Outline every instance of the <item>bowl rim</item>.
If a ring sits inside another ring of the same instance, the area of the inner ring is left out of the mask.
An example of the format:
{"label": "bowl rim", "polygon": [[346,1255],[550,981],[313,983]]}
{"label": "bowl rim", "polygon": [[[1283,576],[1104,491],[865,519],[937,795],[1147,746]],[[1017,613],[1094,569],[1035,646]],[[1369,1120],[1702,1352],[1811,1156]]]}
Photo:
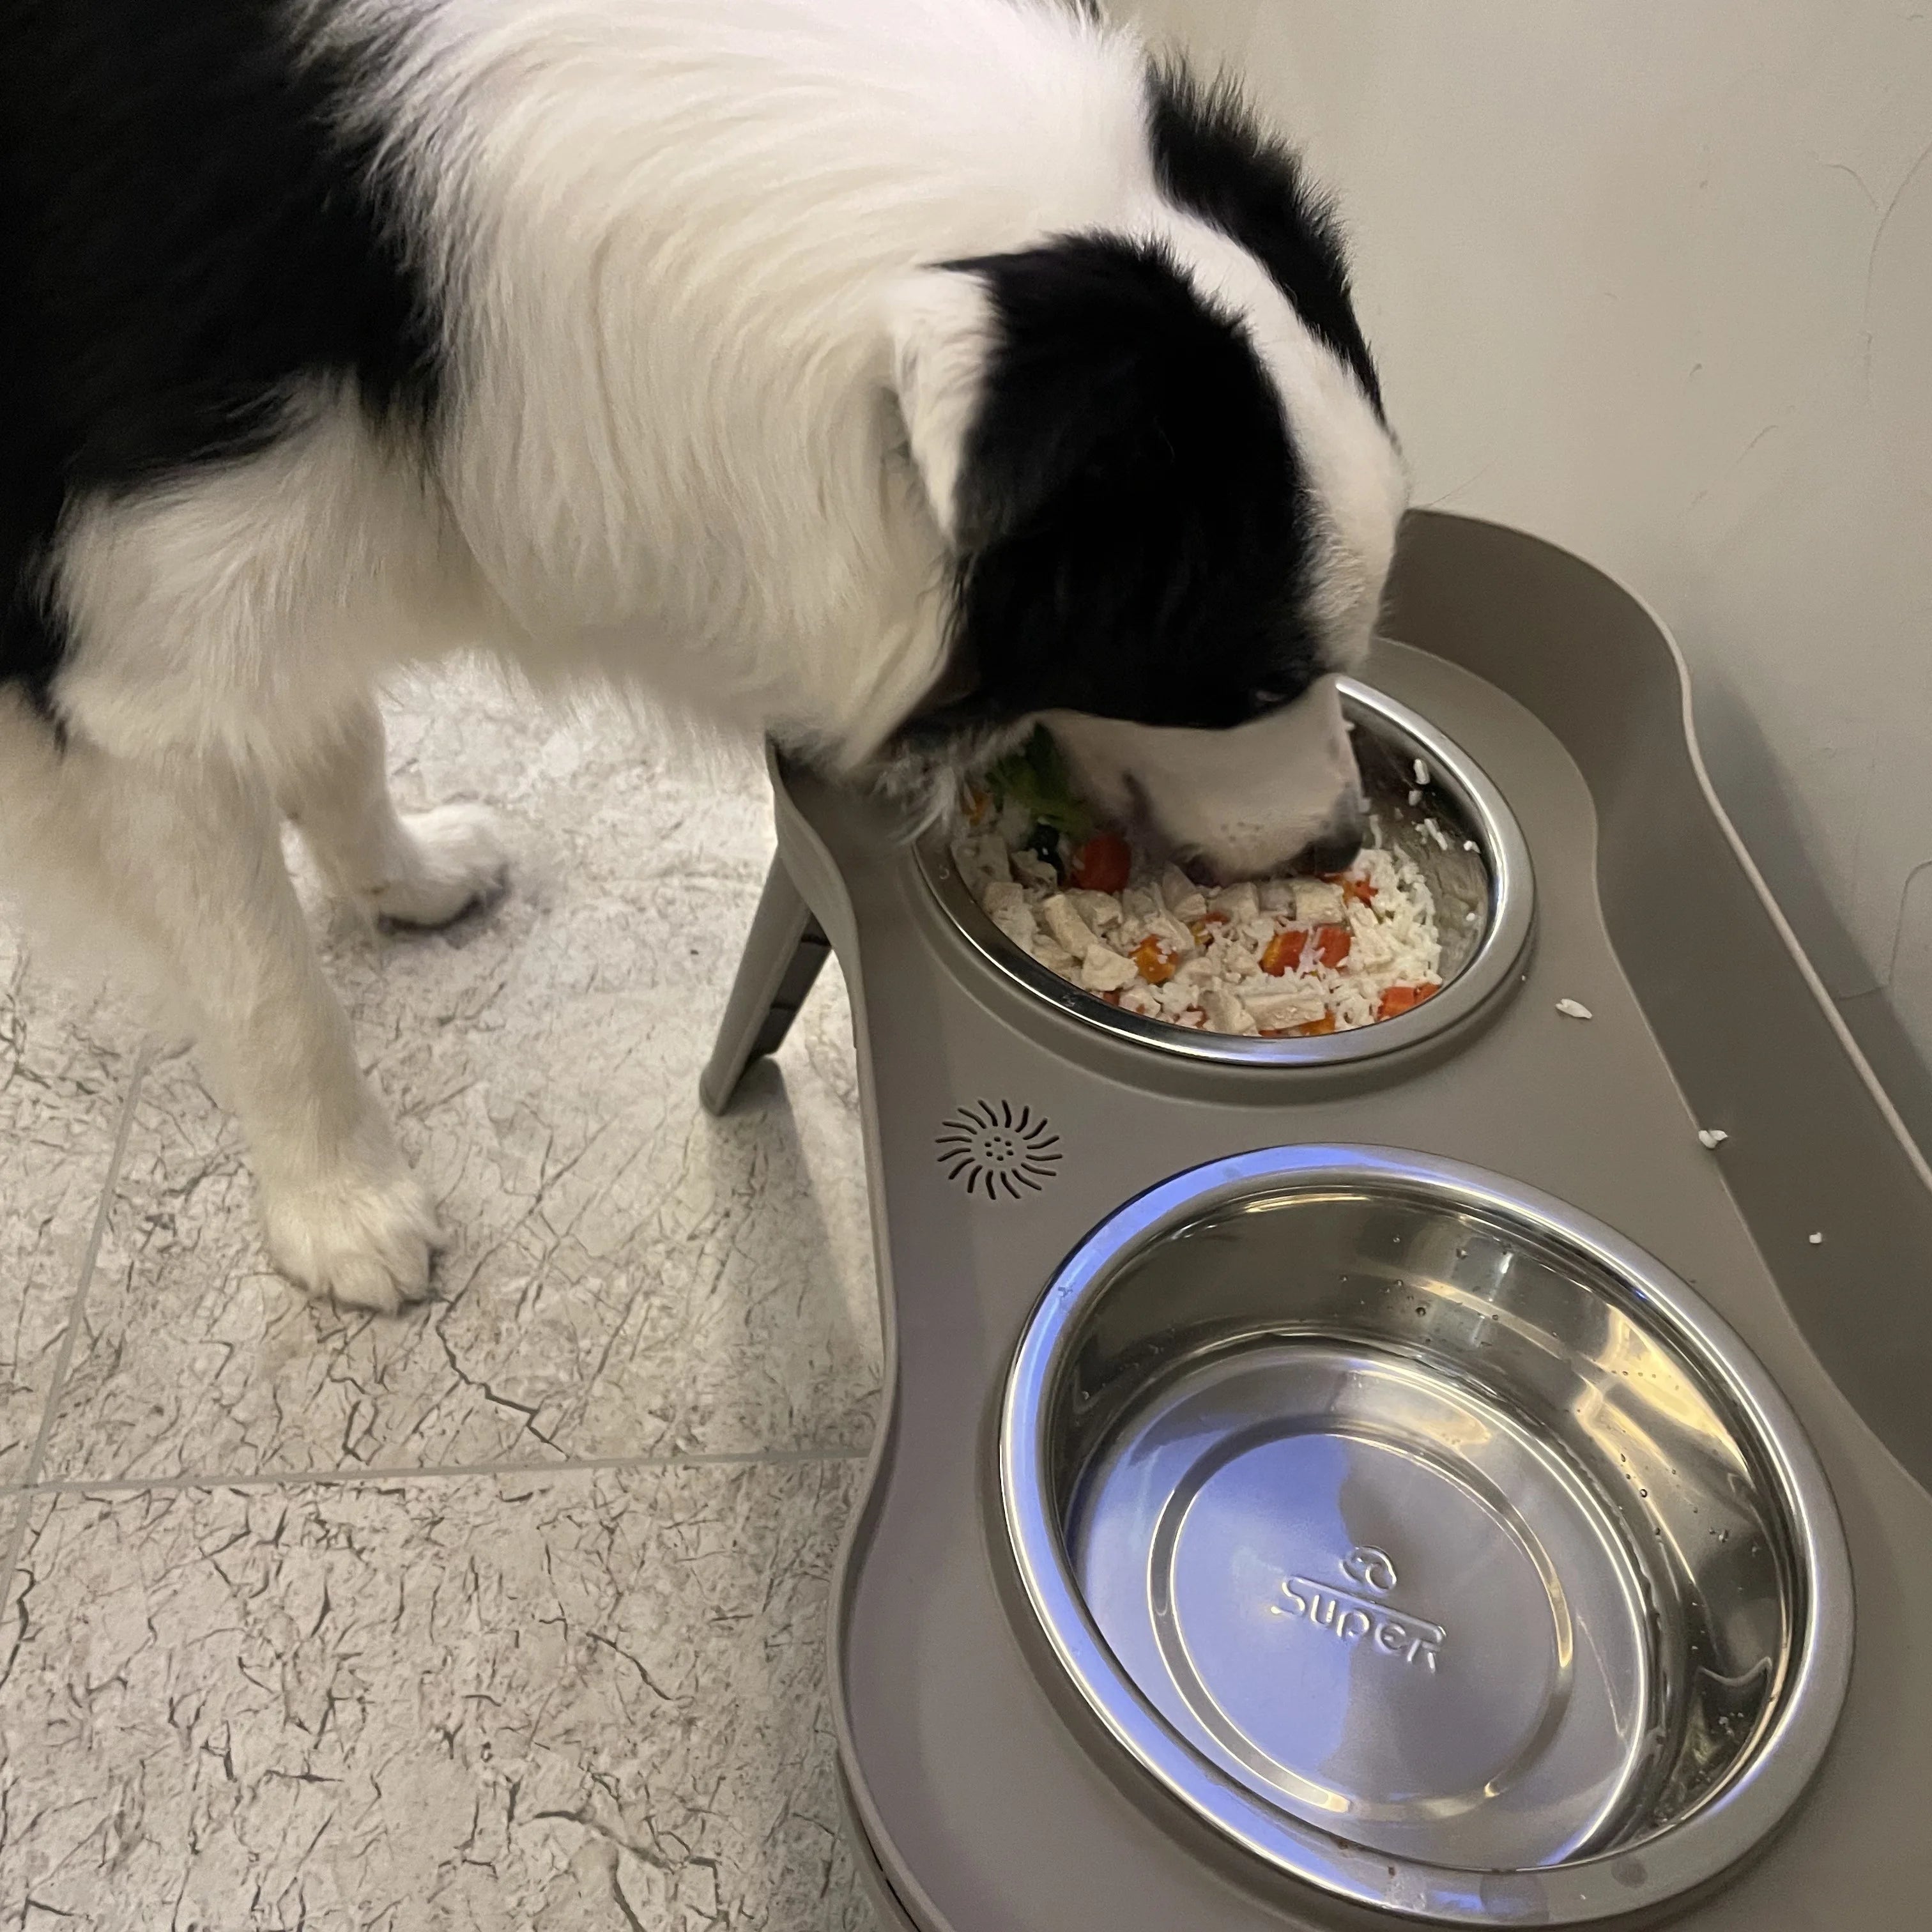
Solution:
{"label": "bowl rim", "polygon": [[[1701,1886],[1742,1858],[1771,1832],[1810,1782],[1834,1734],[1849,1683],[1854,1636],[1852,1579],[1841,1522],[1824,1470],[1792,1408],[1734,1330],[1670,1268],[1605,1225],[1551,1196],[1468,1164],[1403,1150],[1360,1145],[1305,1144],[1260,1149],[1187,1168],[1127,1202],[1089,1233],[1058,1269],[1027,1318],[1000,1397],[997,1472],[1007,1540],[1028,1602],[1061,1666],[1102,1726],[1141,1767],[1196,1814],[1276,1870],[1359,1904],[1453,1924],[1575,1924],[1641,1910]],[[1428,1864],[1346,1840],[1274,1808],[1211,1765],[1167,1724],[1116,1660],[1087,1610],[1068,1563],[1052,1492],[1046,1429],[1063,1352],[1082,1312],[1127,1257],[1221,1206],[1268,1192],[1313,1192],[1339,1186],[1418,1195],[1516,1225],[1612,1274],[1652,1313],[1664,1336],[1716,1384],[1755,1440],[1790,1524],[1800,1628],[1781,1704],[1749,1761],[1697,1809],[1643,1840],[1576,1860],[1512,1873],[1477,1872]]]}
{"label": "bowl rim", "polygon": [[914,846],[914,865],[929,892],[976,953],[997,970],[1065,1013],[1143,1048],[1195,1061],[1282,1069],[1329,1067],[1363,1061],[1417,1046],[1451,1029],[1490,1000],[1510,980],[1530,939],[1534,916],[1534,878],[1527,841],[1502,793],[1474,760],[1424,717],[1382,691],[1352,676],[1337,676],[1335,684],[1347,718],[1384,730],[1422,760],[1462,811],[1478,841],[1489,877],[1489,920],[1475,952],[1459,974],[1429,999],[1404,1015],[1328,1036],[1274,1039],[1198,1031],[1120,1010],[1035,961],[994,925],[960,878],[943,832],[930,835]]}

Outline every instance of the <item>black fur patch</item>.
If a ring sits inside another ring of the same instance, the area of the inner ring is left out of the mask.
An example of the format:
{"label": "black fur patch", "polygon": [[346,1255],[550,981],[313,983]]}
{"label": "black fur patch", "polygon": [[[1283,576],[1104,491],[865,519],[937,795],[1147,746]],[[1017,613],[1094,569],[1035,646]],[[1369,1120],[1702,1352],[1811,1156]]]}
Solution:
{"label": "black fur patch", "polygon": [[1000,328],[960,480],[955,649],[974,680],[970,696],[916,722],[913,736],[937,735],[1055,707],[1157,724],[1229,727],[1299,694],[1322,670],[1320,647],[1302,621],[1308,544],[1302,482],[1279,399],[1240,322],[1207,308],[1171,260],[1154,245],[1097,235],[1072,237],[1030,250],[953,265],[985,281]]}
{"label": "black fur patch", "polygon": [[1179,62],[1168,62],[1150,70],[1150,134],[1158,183],[1168,200],[1223,231],[1258,260],[1310,330],[1350,365],[1379,416],[1382,407],[1378,379],[1353,307],[1346,258],[1332,206],[1308,182],[1294,153],[1262,131],[1231,80],[1205,88]]}
{"label": "black fur patch", "polygon": [[429,301],[406,259],[367,140],[342,131],[340,109],[368,76],[349,56],[298,58],[280,0],[4,0],[0,21],[0,679],[20,680],[44,704],[64,642],[35,581],[64,502],[74,490],[124,489],[259,448],[274,436],[282,400],[306,376],[352,380],[373,416],[418,430],[434,409],[441,374]]}

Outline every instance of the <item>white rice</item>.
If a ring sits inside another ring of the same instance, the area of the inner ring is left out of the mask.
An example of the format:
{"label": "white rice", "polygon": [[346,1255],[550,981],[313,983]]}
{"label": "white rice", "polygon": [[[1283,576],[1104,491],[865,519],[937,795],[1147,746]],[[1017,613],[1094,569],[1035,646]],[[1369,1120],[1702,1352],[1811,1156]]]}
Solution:
{"label": "white rice", "polygon": [[[1308,1028],[1348,1030],[1375,1022],[1383,995],[1394,987],[1433,990],[1440,985],[1441,948],[1433,896],[1412,860],[1376,844],[1364,850],[1347,876],[1372,890],[1366,904],[1333,881],[1309,878],[1274,879],[1204,890],[1174,868],[1155,868],[1136,856],[1128,884],[1118,894],[1060,888],[1051,865],[1019,844],[1030,828],[1011,810],[956,841],[952,854],[964,880],[998,928],[1034,959],[1075,984],[1146,1018],[1218,1033],[1285,1034]],[[1271,975],[1261,963],[1271,939],[1292,930],[1306,935],[1298,966]],[[1322,964],[1316,952],[1321,929],[1340,926],[1349,934],[1348,953],[1337,968]],[[1149,940],[1158,950],[1141,957],[1172,976],[1151,982],[1135,956]]]}

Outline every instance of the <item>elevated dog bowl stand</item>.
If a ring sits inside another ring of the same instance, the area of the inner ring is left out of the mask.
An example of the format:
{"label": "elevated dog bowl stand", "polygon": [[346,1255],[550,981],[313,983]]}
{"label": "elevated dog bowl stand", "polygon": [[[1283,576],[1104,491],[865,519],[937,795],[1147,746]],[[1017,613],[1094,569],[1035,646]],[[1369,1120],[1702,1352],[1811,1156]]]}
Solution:
{"label": "elevated dog bowl stand", "polygon": [[750,1059],[776,1048],[830,947],[839,955],[853,1008],[889,1382],[879,1437],[834,1579],[829,1632],[832,1708],[854,1854],[884,1918],[922,1932],[1336,1932],[1412,1922],[1547,1923],[1550,1898],[1536,1871],[1475,1874],[1462,1895],[1377,1886],[1376,1859],[1336,1840],[1348,1895],[1288,1876],[1186,1808],[1130,1756],[1073,1689],[1023,1589],[1000,1509],[1000,1406],[1022,1336],[1067,1257],[1125,1204],[1186,1170],[1274,1148],[1381,1150],[1478,1169],[1566,1204],[1661,1262],[1728,1324],[1791,1407],[1836,1497],[1856,1593],[1856,1648],[1834,1743],[1779,1828],[1696,1892],[1648,1903],[1664,1844],[1634,1844],[1588,1876],[1600,1924],[1674,1923],[1702,1932],[1932,1924],[1932,1177],[1863,1064],[1716,805],[1690,734],[1682,662],[1656,619],[1612,580],[1546,543],[1474,520],[1430,512],[1406,526],[1386,628],[1364,676],[1441,728],[1492,779],[1520,822],[1535,869],[1538,932],[1512,982],[1449,1034],[1352,1067],[1262,1070],[1190,1065],[1088,1026],[1001,974],[946,913],[890,818],[876,804],[773,763],[778,849],[702,1091],[722,1109]]}

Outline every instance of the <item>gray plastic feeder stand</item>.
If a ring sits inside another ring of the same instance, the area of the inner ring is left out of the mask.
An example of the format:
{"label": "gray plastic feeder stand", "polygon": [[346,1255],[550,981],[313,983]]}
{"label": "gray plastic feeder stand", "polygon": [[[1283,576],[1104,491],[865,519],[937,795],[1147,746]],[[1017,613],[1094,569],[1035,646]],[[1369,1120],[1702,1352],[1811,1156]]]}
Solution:
{"label": "gray plastic feeder stand", "polygon": [[700,1099],[706,1111],[715,1115],[725,1112],[750,1062],[777,1052],[822,968],[831,947],[782,861],[775,860],[769,871],[711,1057],[700,1080]]}
{"label": "gray plastic feeder stand", "polygon": [[1406,524],[1385,628],[1363,673],[1358,729],[1418,738],[1490,881],[1462,983],[1331,1054],[1322,1040],[1175,1045],[1019,959],[878,804],[772,761],[778,848],[704,1092],[721,1108],[750,1058],[778,1045],[831,944],[850,993],[886,1349],[886,1404],[829,1606],[830,1710],[854,1856],[887,1923],[934,1932],[1342,1932],[1399,1924],[1678,1925],[1695,1932],[1932,1927],[1932,1174],[1862,1060],[1714,800],[1695,747],[1682,662],[1657,620],[1616,582],[1551,544],[1474,520],[1427,512]]}

